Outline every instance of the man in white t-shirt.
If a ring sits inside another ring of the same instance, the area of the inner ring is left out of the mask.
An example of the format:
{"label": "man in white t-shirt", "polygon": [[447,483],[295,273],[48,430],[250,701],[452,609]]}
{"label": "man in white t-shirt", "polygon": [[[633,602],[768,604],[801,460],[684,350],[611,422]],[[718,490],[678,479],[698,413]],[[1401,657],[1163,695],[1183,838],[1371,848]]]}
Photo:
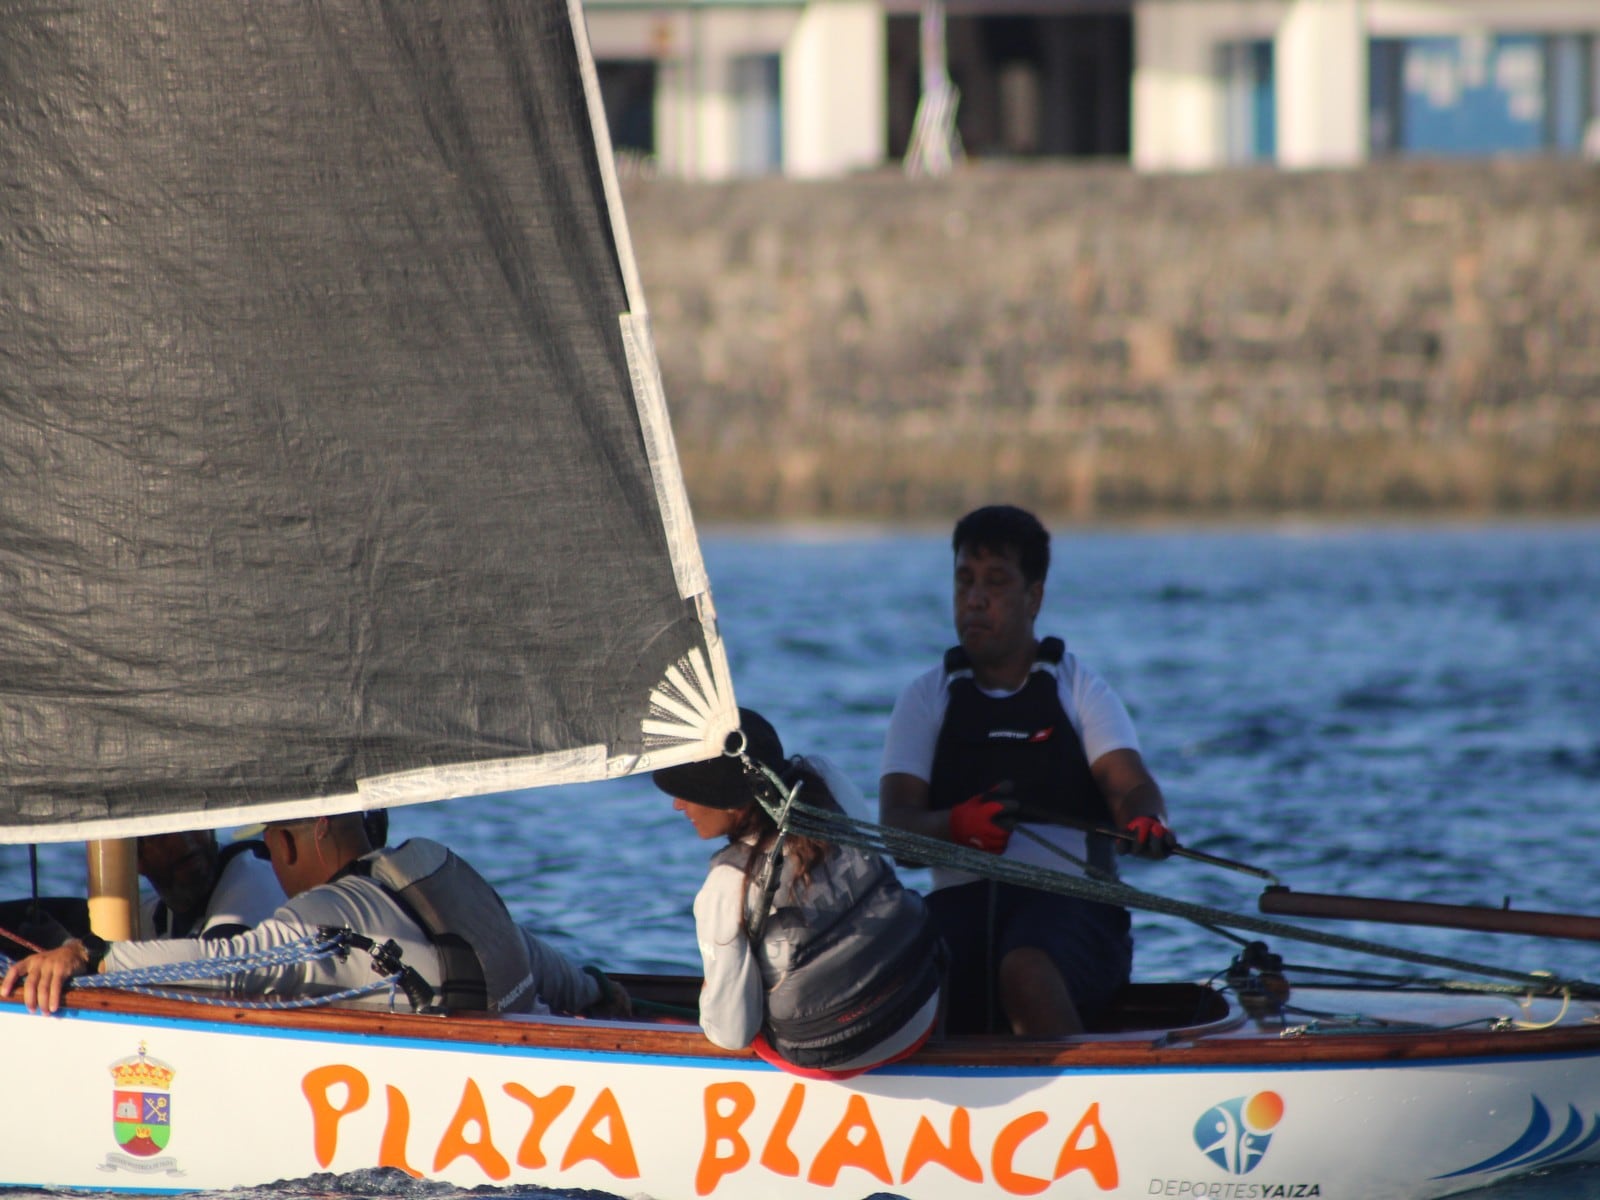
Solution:
{"label": "man in white t-shirt", "polygon": [[271,915],[286,899],[272,868],[265,844],[258,839],[236,841],[222,848],[213,830],[205,829],[139,836],[136,846],[138,871],[154,891],[141,897],[141,930],[146,938],[225,938],[246,931]]}
{"label": "man in white t-shirt", "polygon": [[[1071,870],[1074,861],[1114,875],[1111,839],[1087,831],[1104,828],[1125,835],[1119,848],[1161,859],[1175,847],[1160,789],[1143,762],[1133,724],[1116,693],[1054,638],[1039,639],[1034,632],[1049,564],[1049,534],[1032,514],[1011,506],[990,506],[964,516],[954,529],[954,618],[960,642],[939,665],[911,682],[896,702],[885,744],[880,781],[880,819],[887,825],[1051,868]],[[1032,1037],[1076,1033],[1110,1004],[1131,973],[1129,917],[1123,909],[935,867],[928,902],[951,954],[946,1028],[951,1033],[1010,1031]]]}

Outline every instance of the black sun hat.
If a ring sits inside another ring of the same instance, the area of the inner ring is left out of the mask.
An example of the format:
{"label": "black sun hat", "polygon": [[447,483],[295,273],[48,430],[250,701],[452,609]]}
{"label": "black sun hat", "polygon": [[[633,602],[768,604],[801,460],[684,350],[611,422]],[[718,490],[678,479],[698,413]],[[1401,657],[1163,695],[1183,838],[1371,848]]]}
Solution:
{"label": "black sun hat", "polygon": [[[755,801],[760,782],[748,772],[739,758],[724,755],[713,759],[660,769],[652,773],[652,781],[664,793],[702,806],[721,809],[740,808]],[[741,727],[746,743],[746,755],[780,775],[786,764],[783,748],[778,735],[770,723],[753,709],[739,708]],[[738,734],[729,738],[736,744]]]}

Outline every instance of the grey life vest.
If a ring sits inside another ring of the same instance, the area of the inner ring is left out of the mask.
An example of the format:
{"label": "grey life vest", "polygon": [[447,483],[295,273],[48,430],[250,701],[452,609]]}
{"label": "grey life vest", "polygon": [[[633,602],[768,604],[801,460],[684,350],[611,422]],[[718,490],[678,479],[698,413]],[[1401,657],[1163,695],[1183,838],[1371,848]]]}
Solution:
{"label": "grey life vest", "polygon": [[[784,855],[772,908],[754,948],[767,990],[763,1033],[779,1055],[798,1066],[826,1069],[858,1057],[901,1027],[934,995],[939,983],[938,941],[920,896],[903,888],[885,860],[852,847],[836,846],[812,869],[809,885],[799,885],[791,857]],[[751,847],[736,842],[718,853],[712,863],[726,862],[742,869]],[[759,881],[746,890],[747,928],[755,924],[753,909],[767,892]]]}
{"label": "grey life vest", "polygon": [[441,986],[434,1002],[442,1009],[517,1013],[533,1011],[539,1001],[526,941],[496,891],[469,864],[442,845],[429,839],[411,838],[397,848],[379,850],[359,860],[353,869],[381,886],[426,933],[439,955]]}

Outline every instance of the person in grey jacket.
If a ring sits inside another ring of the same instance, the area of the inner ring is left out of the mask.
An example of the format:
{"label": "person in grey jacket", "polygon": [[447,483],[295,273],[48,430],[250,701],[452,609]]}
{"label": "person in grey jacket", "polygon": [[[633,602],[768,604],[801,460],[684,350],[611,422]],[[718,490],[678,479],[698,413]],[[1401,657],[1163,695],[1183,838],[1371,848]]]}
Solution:
{"label": "person in grey jacket", "polygon": [[[262,832],[273,868],[288,900],[252,930],[226,939],[106,943],[96,938],[77,939],[14,963],[0,982],[0,997],[9,996],[20,982],[29,1009],[56,1012],[71,977],[94,971],[117,971],[253,953],[291,944],[326,928],[347,929],[377,947],[393,940],[409,973],[407,987],[348,1000],[364,1008],[429,1008],[514,1013],[550,1012],[626,1015],[629,1003],[618,987],[584,970],[516,924],[493,889],[467,864],[438,843],[414,838],[395,849],[372,850],[359,813],[272,822]],[[291,961],[189,984],[238,996],[295,998],[331,994],[372,983],[375,968],[368,954],[353,952],[319,959]]]}
{"label": "person in grey jacket", "polygon": [[[940,999],[938,944],[920,897],[901,886],[891,865],[880,856],[794,834],[787,835],[776,855],[777,825],[758,799],[764,788],[770,803],[778,796],[772,782],[731,756],[655,771],[653,778],[704,839],[727,837],[728,845],[716,854],[693,906],[704,972],[699,1021],[709,1041],[728,1048],[751,1046],[760,1057],[796,1074],[841,1079],[907,1056],[923,1045],[935,1027]],[[815,807],[839,808],[836,792],[848,785],[823,758],[785,759],[777,732],[757,712],[740,709],[747,756],[779,777],[785,788],[802,785],[800,800]]]}

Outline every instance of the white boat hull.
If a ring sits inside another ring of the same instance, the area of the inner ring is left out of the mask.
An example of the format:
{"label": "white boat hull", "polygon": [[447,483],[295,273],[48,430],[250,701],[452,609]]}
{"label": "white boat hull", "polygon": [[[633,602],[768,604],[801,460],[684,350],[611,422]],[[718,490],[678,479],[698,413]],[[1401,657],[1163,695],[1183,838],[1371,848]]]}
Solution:
{"label": "white boat hull", "polygon": [[[1300,1038],[1266,1037],[1236,1016],[1201,1035],[1154,1042],[1144,1033],[1075,1041],[1035,1054],[938,1051],[843,1083],[796,1079],[749,1057],[715,1050],[691,1027],[558,1021],[496,1022],[358,1014],[263,1014],[144,1000],[145,1012],[118,1012],[119,999],[102,994],[51,1019],[0,1003],[0,1027],[17,1079],[50,1083],[9,1089],[0,1105],[7,1141],[0,1184],[128,1191],[214,1190],[388,1165],[459,1186],[582,1188],[668,1200],[858,1196],[884,1190],[910,1197],[1085,1196],[1426,1198],[1445,1195],[1553,1163],[1600,1158],[1600,1031],[1563,1048],[1548,1035],[1508,1030],[1495,1053],[1443,1053],[1452,1034],[1420,1034],[1390,1055],[1359,1052],[1373,1038]],[[472,1034],[488,1024],[511,1038],[488,1043]]]}

